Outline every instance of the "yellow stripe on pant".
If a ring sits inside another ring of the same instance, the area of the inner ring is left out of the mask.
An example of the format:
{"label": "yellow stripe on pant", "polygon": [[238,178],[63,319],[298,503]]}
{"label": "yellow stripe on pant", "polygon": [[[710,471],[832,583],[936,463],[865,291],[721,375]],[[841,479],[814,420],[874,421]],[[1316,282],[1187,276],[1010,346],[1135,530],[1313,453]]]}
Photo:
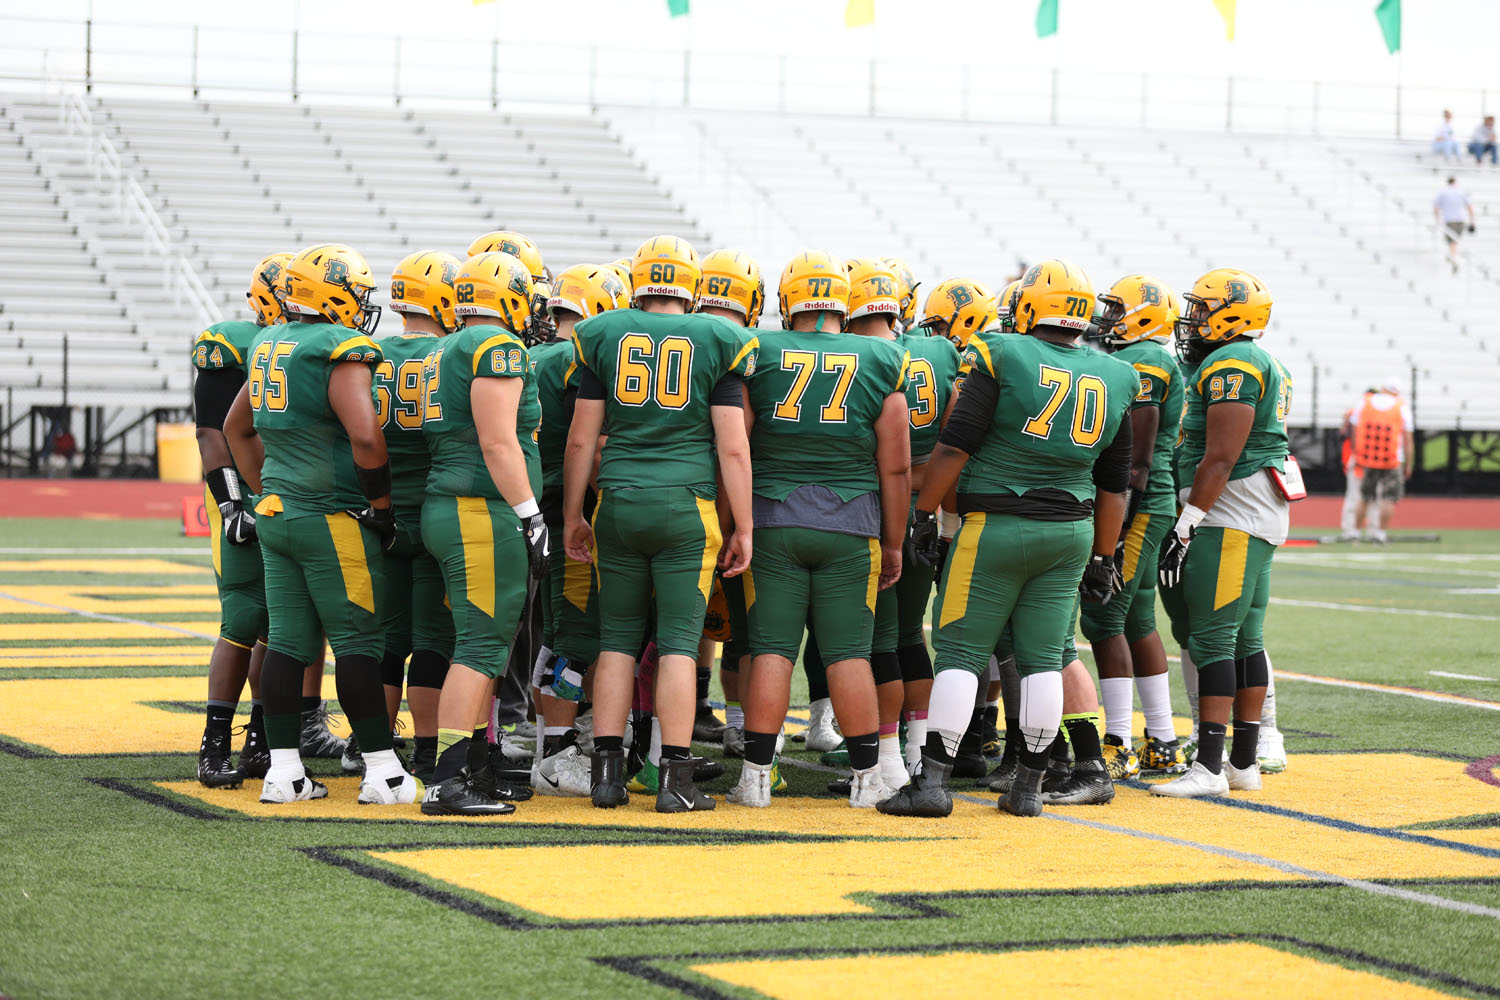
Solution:
{"label": "yellow stripe on pant", "polygon": [[942,610],[939,628],[964,617],[967,608],[979,541],[986,522],[986,514],[977,512],[965,515],[962,526],[952,545],[945,573]]}
{"label": "yellow stripe on pant", "polygon": [[698,588],[706,604],[710,597],[718,554],[723,540],[719,524],[716,506],[713,500],[695,497],[697,509],[704,528],[705,543],[698,582]]}
{"label": "yellow stripe on pant", "polygon": [[469,602],[488,616],[493,617],[495,610],[494,542],[492,522],[486,499],[479,497],[457,497],[456,502],[457,515],[464,555],[466,597]]}
{"label": "yellow stripe on pant", "polygon": [[1243,531],[1226,528],[1223,532],[1220,549],[1214,606],[1216,611],[1239,599],[1243,591],[1248,550],[1249,534]]}
{"label": "yellow stripe on pant", "polygon": [[[582,613],[587,611],[592,581],[591,577],[592,567],[588,564],[565,558],[563,568],[564,577],[563,586],[564,598]],[[562,539],[558,538],[552,544],[562,545]]]}
{"label": "yellow stripe on pant", "polygon": [[357,520],[345,513],[324,515],[338,559],[346,594],[349,601],[367,612],[374,613],[375,605],[372,579],[366,558],[363,529]]}
{"label": "yellow stripe on pant", "polygon": [[882,555],[879,539],[868,538],[870,564],[866,595],[866,603],[872,615],[875,613],[879,589],[879,580],[881,571]]}
{"label": "yellow stripe on pant", "polygon": [[1137,514],[1131,525],[1124,542],[1122,577],[1126,583],[1133,581],[1147,529],[1151,520],[1151,514],[1142,512]]}
{"label": "yellow stripe on pant", "polygon": [[222,575],[222,565],[221,546],[224,541],[223,524],[222,515],[209,489],[205,484],[204,500],[211,540],[212,564],[216,575]]}

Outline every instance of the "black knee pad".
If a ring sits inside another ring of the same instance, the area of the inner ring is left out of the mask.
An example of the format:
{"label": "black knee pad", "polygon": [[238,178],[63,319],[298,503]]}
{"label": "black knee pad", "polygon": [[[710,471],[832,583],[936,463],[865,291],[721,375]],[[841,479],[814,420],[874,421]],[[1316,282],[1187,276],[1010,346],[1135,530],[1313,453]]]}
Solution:
{"label": "black knee pad", "polygon": [[381,662],[381,671],[383,686],[401,688],[404,680],[406,662],[405,657],[398,654],[387,653]]}
{"label": "black knee pad", "polygon": [[897,651],[888,651],[873,654],[871,658],[871,664],[875,685],[880,685],[893,682],[900,682],[903,678],[900,660]]}
{"label": "black knee pad", "polygon": [[1198,668],[1200,698],[1206,696],[1234,697],[1236,693],[1236,666],[1235,661],[1225,659]]}
{"label": "black knee pad", "polygon": [[929,651],[925,642],[900,648],[896,651],[899,661],[902,681],[909,683],[934,679],[934,671]]}
{"label": "black knee pad", "polygon": [[1261,650],[1235,662],[1237,688],[1247,688],[1266,687],[1269,682],[1269,669],[1265,651]]}
{"label": "black knee pad", "polygon": [[441,652],[419,649],[412,653],[407,673],[407,687],[417,687],[439,689],[443,686],[449,667],[449,660]]}

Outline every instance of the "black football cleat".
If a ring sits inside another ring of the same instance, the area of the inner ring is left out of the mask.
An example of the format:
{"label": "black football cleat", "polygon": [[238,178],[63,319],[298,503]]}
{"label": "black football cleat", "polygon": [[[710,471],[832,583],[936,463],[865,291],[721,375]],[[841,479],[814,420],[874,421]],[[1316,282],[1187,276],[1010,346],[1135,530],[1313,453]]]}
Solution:
{"label": "black football cleat", "polygon": [[726,772],[723,764],[716,760],[695,756],[691,758],[694,762],[693,779],[695,783],[710,781],[721,777]]}
{"label": "black football cleat", "polygon": [[889,815],[934,818],[943,818],[952,814],[953,801],[947,785],[954,766],[936,761],[923,753],[921,769],[903,788],[876,806],[879,812]]}
{"label": "black football cleat", "polygon": [[1012,744],[1008,740],[998,762],[992,771],[978,783],[992,791],[1003,794],[1008,791],[1014,779],[1018,762],[1018,753]]}
{"label": "black football cleat", "polygon": [[492,816],[512,814],[516,807],[508,802],[498,801],[482,793],[471,785],[467,776],[461,773],[438,784],[426,787],[420,808],[422,813],[428,815]]}
{"label": "black football cleat", "polygon": [[1057,791],[1071,779],[1073,771],[1069,760],[1065,757],[1049,756],[1042,787],[1042,792],[1050,792]]}
{"label": "black football cleat", "polygon": [[629,804],[629,793],[625,786],[625,753],[621,750],[596,750],[591,757],[591,801],[596,808],[613,808]]}
{"label": "black football cleat", "polygon": [[657,795],[655,808],[657,812],[670,814],[697,811],[709,811],[716,807],[716,800],[696,787],[694,779],[696,761],[690,757],[681,759],[663,760],[660,765],[660,788]]}
{"label": "black football cleat", "polygon": [[415,747],[413,751],[409,770],[412,775],[425,784],[429,783],[436,766],[437,752],[435,747]]}
{"label": "black football cleat", "polygon": [[470,777],[470,785],[478,794],[498,801],[514,803],[526,801],[533,797],[534,792],[529,784],[510,781],[496,769],[496,755],[491,754],[484,765]]}
{"label": "black football cleat", "polygon": [[841,796],[847,798],[851,793],[853,780],[851,776],[833,780],[827,783],[827,789],[830,794]]}
{"label": "black football cleat", "polygon": [[714,715],[713,710],[709,705],[700,702],[697,707],[693,729],[692,740],[718,744],[722,742],[725,725]]}
{"label": "black football cleat", "polygon": [[264,779],[270,768],[270,756],[263,729],[254,725],[248,724],[243,727],[245,736],[239,759],[239,769],[246,779]]}
{"label": "black football cleat", "polygon": [[972,725],[964,734],[957,749],[951,775],[954,778],[977,779],[985,777],[988,770],[988,762],[982,752],[981,729]]}
{"label": "black football cleat", "polygon": [[1077,761],[1069,780],[1053,791],[1042,791],[1042,803],[1053,805],[1104,805],[1112,801],[1115,796],[1114,784],[1109,775],[1107,767],[1103,759],[1097,759]]}
{"label": "black football cleat", "polygon": [[1042,784],[1046,771],[1034,770],[1018,762],[1017,773],[1009,791],[1001,797],[998,803],[998,809],[1023,817],[1032,817],[1042,815]]}
{"label": "black football cleat", "polygon": [[198,759],[198,780],[205,786],[211,788],[239,788],[246,776],[232,763],[230,737],[228,733],[213,734],[205,730],[201,741]]}
{"label": "black football cleat", "polygon": [[344,757],[346,749],[346,741],[333,734],[328,726],[329,716],[327,702],[323,701],[314,709],[301,713],[302,725],[299,750],[303,759]]}

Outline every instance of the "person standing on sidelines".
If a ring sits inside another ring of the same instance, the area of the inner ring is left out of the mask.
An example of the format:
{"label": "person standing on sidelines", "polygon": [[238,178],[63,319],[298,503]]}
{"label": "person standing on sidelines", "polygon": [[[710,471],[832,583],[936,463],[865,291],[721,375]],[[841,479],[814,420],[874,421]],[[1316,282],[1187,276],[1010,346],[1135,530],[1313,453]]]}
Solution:
{"label": "person standing on sidelines", "polygon": [[1360,478],[1360,495],[1366,523],[1364,540],[1384,544],[1397,502],[1402,498],[1406,481],[1410,479],[1415,462],[1414,423],[1410,411],[1401,397],[1399,380],[1394,375],[1385,379],[1379,391],[1366,394],[1361,405],[1352,415],[1352,457]]}

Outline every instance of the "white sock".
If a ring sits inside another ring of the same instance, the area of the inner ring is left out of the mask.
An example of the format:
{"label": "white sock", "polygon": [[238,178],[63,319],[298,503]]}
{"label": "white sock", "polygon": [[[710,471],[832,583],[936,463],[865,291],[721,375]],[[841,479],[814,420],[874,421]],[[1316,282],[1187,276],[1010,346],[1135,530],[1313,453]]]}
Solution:
{"label": "white sock", "polygon": [[1185,645],[1180,651],[1182,675],[1190,710],[1193,729],[1190,736],[1196,737],[1199,722],[1198,695],[1198,685],[1199,679],[1197,669]]}
{"label": "white sock", "polygon": [[305,777],[306,772],[298,749],[270,749],[271,763],[266,776],[267,781],[290,781]]}
{"label": "white sock", "polygon": [[744,711],[740,702],[726,702],[726,726],[744,731]]}
{"label": "white sock", "polygon": [[490,732],[498,742],[501,730],[501,726],[498,720],[499,706],[499,699],[492,696],[490,700],[489,725]]}
{"label": "white sock", "polygon": [[1268,651],[1265,652],[1268,677],[1268,683],[1261,715],[1262,734],[1267,729],[1276,729],[1276,703],[1274,673]]}
{"label": "white sock", "polygon": [[1146,720],[1146,735],[1169,743],[1176,738],[1171,709],[1170,697],[1169,674],[1164,672],[1156,675],[1135,678],[1135,683]]}
{"label": "white sock", "polygon": [[901,753],[899,733],[892,733],[879,737],[879,747],[878,768],[887,785],[898,787],[904,784],[907,772]]}
{"label": "white sock", "polygon": [[954,755],[972,716],[979,679],[977,675],[961,669],[949,669],[937,673],[931,691],[928,714],[928,731],[939,733],[949,754]]}
{"label": "white sock", "polygon": [[380,751],[363,753],[365,765],[365,781],[395,776],[404,773],[404,769],[394,749],[388,749]]}
{"label": "white sock", "polygon": [[660,760],[662,743],[661,728],[659,718],[653,715],[651,723],[651,737],[648,752],[648,761],[654,766],[660,766]]}
{"label": "white sock", "polygon": [[925,746],[929,723],[925,713],[919,718],[914,717],[916,713],[906,713],[907,732],[906,765],[909,773],[914,773],[920,763],[922,752]]}
{"label": "white sock", "polygon": [[1132,680],[1128,677],[1100,677],[1101,701],[1106,720],[1105,733],[1119,738],[1128,747],[1131,741],[1132,703]]}
{"label": "white sock", "polygon": [[1055,738],[1061,723],[1063,708],[1063,687],[1061,671],[1050,670],[1021,676],[1019,721],[1028,750],[1033,754],[1046,752]]}
{"label": "white sock", "polygon": [[539,688],[549,688],[551,683],[551,677],[547,676],[546,667],[554,651],[548,646],[541,646],[533,665],[532,686]]}

